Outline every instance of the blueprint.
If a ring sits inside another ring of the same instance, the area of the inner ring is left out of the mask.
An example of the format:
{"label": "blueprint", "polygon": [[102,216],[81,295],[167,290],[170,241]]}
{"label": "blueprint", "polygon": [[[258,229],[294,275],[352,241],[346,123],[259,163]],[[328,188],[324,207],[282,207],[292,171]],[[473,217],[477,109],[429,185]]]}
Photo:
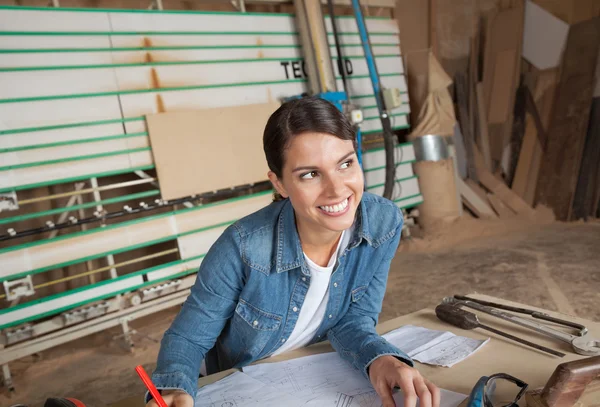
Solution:
{"label": "blueprint", "polygon": [[[340,358],[336,352],[313,355],[281,362],[267,363],[245,367],[243,372],[262,383],[293,396],[298,400],[302,402],[304,407],[382,407],[382,402],[368,380],[348,363]],[[464,395],[441,389],[441,407],[456,407],[467,397]],[[403,394],[399,392],[393,395],[398,407],[403,407]]]}
{"label": "blueprint", "polygon": [[270,387],[240,372],[236,372],[216,382],[199,389],[196,394],[195,407],[262,407],[275,406],[298,407],[305,405],[304,401]]}

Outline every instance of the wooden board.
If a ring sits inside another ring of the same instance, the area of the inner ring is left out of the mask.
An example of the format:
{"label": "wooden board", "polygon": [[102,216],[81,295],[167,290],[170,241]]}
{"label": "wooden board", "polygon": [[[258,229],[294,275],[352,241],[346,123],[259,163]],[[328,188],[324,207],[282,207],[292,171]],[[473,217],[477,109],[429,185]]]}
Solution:
{"label": "wooden board", "polygon": [[[525,132],[511,189],[525,200],[529,205],[534,206],[536,189],[543,156],[544,155],[541,143],[537,133],[536,125],[532,116],[527,114],[525,128]],[[558,70],[553,69],[549,70],[536,72],[537,79],[533,93],[533,97],[540,116],[542,126],[547,130],[550,120],[550,116],[552,109],[558,76]]]}
{"label": "wooden board", "polygon": [[513,192],[500,180],[488,171],[484,169],[480,169],[478,173],[481,184],[491,192],[495,194],[502,202],[518,214],[523,214],[529,216],[535,216],[535,211],[521,198]]}
{"label": "wooden board", "polygon": [[495,194],[489,193],[487,196],[488,200],[493,208],[501,219],[507,219],[512,217],[516,214],[504,204]]}
{"label": "wooden board", "polygon": [[552,119],[548,132],[548,147],[542,164],[537,193],[538,201],[551,207],[559,220],[570,220],[571,211],[588,123],[594,85],[594,77],[600,40],[600,17],[592,20],[572,26],[569,33],[553,110]]}
{"label": "wooden board", "polygon": [[270,115],[278,108],[279,104],[268,103],[233,107],[162,113],[147,116],[148,130],[163,199],[169,200],[216,190],[267,180],[268,167],[264,155],[262,140],[265,125]]}
{"label": "wooden board", "polygon": [[476,87],[477,109],[479,129],[479,143],[484,159],[486,167],[490,171],[492,171],[492,161],[488,131],[488,121],[485,106],[483,88],[483,83],[477,83]]}
{"label": "wooden board", "polygon": [[462,198],[465,205],[479,217],[484,217],[495,218],[497,217],[495,213],[489,205],[488,206],[487,200],[482,199],[477,193],[472,190],[470,186],[466,184],[460,177],[457,181],[459,190]]}
{"label": "wooden board", "polygon": [[512,126],[512,110],[519,78],[524,12],[524,6],[521,1],[515,7],[496,13],[489,18],[487,26],[484,59],[483,76],[482,80],[486,104],[487,117],[490,126],[489,131],[491,154],[493,159],[497,162],[501,161],[503,149],[508,143]]}

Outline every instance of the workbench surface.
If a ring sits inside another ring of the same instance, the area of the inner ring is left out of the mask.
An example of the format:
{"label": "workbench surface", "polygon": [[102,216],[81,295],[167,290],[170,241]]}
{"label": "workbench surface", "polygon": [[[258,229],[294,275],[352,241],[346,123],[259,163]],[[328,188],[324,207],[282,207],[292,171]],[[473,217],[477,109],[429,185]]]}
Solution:
{"label": "workbench surface", "polygon": [[[439,387],[468,395],[480,376],[503,372],[510,374],[528,383],[530,390],[543,387],[558,364],[587,357],[574,353],[569,344],[542,335],[528,329],[473,310],[466,309],[477,313],[482,323],[531,341],[565,353],[565,357],[559,358],[480,329],[465,331],[438,320],[433,309],[425,309],[378,324],[377,331],[382,334],[406,325],[413,325],[433,329],[450,331],[458,335],[479,339],[491,338],[490,342],[467,359],[450,368],[430,366],[416,362],[416,366],[421,373]],[[580,323],[587,327],[592,338],[600,341],[600,323],[578,318],[485,295],[472,294],[468,296],[483,300],[537,310],[556,317]],[[318,353],[333,351],[328,342],[324,342],[286,353],[257,363],[275,362]],[[130,397],[111,405],[111,407],[143,407],[143,393],[136,397]],[[198,383],[200,387],[218,380],[234,372],[234,368],[220,373],[201,378]],[[133,365],[131,372],[135,374]]]}

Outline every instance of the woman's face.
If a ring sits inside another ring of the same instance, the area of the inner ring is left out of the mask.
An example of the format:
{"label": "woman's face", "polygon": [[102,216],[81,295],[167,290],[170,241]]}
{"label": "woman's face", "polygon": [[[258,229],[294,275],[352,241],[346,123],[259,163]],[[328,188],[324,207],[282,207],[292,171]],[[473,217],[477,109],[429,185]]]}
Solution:
{"label": "woman's face", "polygon": [[289,197],[295,211],[297,223],[314,231],[324,230],[340,232],[350,227],[353,223],[356,211],[362,197],[364,185],[364,179],[351,141],[343,140],[331,135],[322,133],[304,133],[294,137],[285,153],[282,178],[278,179],[271,171],[269,177],[277,190],[284,198]]}

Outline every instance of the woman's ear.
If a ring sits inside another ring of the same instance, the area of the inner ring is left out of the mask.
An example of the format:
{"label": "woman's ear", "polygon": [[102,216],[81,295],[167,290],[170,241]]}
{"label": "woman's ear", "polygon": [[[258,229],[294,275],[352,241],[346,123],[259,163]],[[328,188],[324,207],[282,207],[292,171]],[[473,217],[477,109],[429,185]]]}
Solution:
{"label": "woman's ear", "polygon": [[273,171],[269,171],[268,173],[268,177],[276,191],[284,198],[288,198],[289,195],[287,193],[282,183],[275,173]]}

